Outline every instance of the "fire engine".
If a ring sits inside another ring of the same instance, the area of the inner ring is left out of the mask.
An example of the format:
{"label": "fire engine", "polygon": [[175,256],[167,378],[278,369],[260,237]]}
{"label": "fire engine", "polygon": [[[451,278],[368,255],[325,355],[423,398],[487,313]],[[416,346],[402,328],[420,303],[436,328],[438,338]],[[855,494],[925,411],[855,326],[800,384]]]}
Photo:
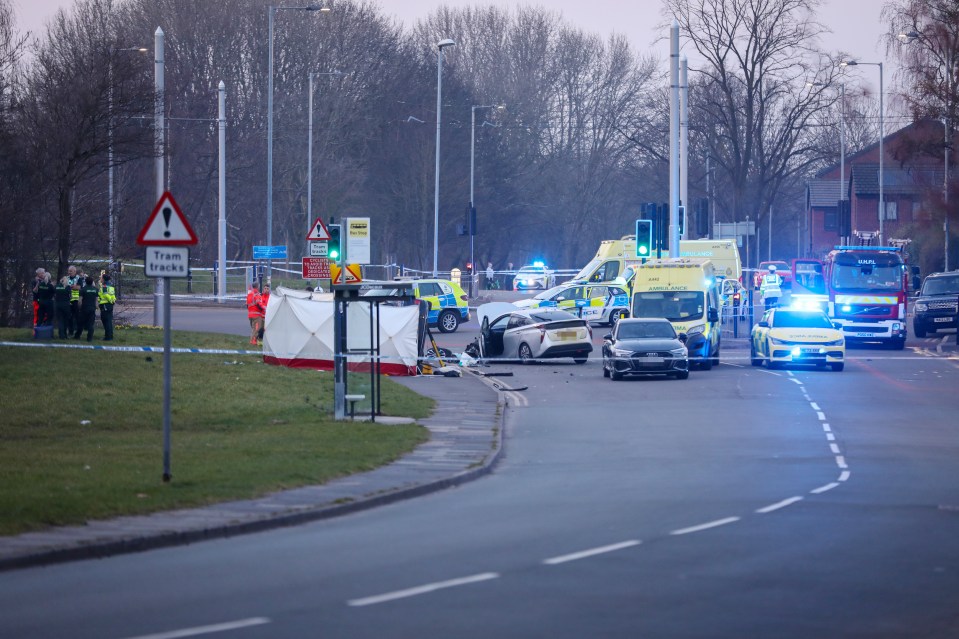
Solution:
{"label": "fire engine", "polygon": [[901,247],[855,246],[838,246],[822,260],[822,276],[828,298],[826,311],[832,320],[841,325],[846,340],[850,342],[879,342],[900,350],[904,348],[907,331],[906,317],[907,307],[908,275]]}

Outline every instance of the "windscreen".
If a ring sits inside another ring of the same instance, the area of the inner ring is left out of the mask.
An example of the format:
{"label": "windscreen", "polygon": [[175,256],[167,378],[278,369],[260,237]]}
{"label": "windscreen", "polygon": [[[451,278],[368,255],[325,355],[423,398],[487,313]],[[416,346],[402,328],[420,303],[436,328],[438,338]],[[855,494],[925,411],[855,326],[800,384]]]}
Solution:
{"label": "windscreen", "polygon": [[774,315],[773,326],[775,328],[833,328],[829,319],[823,313],[777,310]]}
{"label": "windscreen", "polygon": [[959,295],[959,277],[937,277],[926,279],[922,287],[921,295]]}
{"label": "windscreen", "polygon": [[675,338],[676,334],[671,324],[664,322],[622,321],[617,325],[617,339],[662,338]]}
{"label": "windscreen", "polygon": [[633,317],[661,317],[673,322],[680,322],[696,320],[703,317],[705,305],[704,293],[700,291],[656,291],[654,292],[640,292],[634,296],[632,313]]}
{"label": "windscreen", "polygon": [[543,309],[530,312],[530,316],[533,321],[537,323],[553,322],[558,321],[564,321],[578,318],[568,312],[554,309]]}
{"label": "windscreen", "polygon": [[896,291],[901,290],[903,283],[903,266],[898,256],[884,255],[879,254],[866,256],[846,255],[837,256],[836,262],[831,277],[831,287],[837,291],[848,290],[879,290]]}

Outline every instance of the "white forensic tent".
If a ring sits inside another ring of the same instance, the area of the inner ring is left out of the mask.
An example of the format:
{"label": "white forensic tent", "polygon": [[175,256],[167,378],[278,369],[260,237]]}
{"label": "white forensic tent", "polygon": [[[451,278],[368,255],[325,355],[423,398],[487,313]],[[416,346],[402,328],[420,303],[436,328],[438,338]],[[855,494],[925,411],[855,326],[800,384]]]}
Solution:
{"label": "white forensic tent", "polygon": [[[334,304],[332,294],[318,294],[279,287],[271,295],[266,314],[263,344],[264,362],[272,364],[326,370],[333,370],[333,320]],[[379,304],[380,369],[382,373],[390,375],[416,375],[419,311],[417,305],[401,307]],[[347,305],[347,346],[349,350],[372,350],[370,323],[371,304],[364,302],[352,302]],[[366,354],[352,354],[347,357],[349,371],[370,371],[371,356]]]}

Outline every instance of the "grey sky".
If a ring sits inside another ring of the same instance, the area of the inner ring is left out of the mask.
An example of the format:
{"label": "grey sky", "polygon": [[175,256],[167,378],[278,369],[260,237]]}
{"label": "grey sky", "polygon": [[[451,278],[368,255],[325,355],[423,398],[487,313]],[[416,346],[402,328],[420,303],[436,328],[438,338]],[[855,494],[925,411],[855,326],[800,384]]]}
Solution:
{"label": "grey sky", "polygon": [[[654,28],[662,21],[660,0],[544,0],[486,0],[380,0],[380,5],[389,13],[408,24],[424,17],[440,6],[461,7],[465,6],[494,4],[506,7],[533,4],[560,11],[567,20],[583,29],[602,34],[606,34],[616,31],[625,35],[637,51],[648,51],[664,60],[669,56],[665,42],[655,43],[661,34]],[[833,32],[826,34],[821,43],[824,48],[834,51],[844,49],[853,57],[865,61],[883,61],[886,53],[879,39],[886,29],[879,16],[884,0],[823,0],[819,13],[819,20]],[[39,30],[58,8],[71,6],[73,0],[13,0],[18,12],[18,23],[21,30]],[[878,89],[878,80],[865,71],[862,80],[874,90]],[[887,88],[891,86],[893,65],[890,59],[886,77]],[[276,4],[291,4],[293,0],[277,0]]]}

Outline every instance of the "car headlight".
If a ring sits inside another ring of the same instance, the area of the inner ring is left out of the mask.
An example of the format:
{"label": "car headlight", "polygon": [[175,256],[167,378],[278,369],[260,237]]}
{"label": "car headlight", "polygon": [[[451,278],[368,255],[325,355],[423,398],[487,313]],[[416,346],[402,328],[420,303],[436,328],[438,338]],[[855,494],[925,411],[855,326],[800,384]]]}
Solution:
{"label": "car headlight", "polygon": [[680,358],[687,357],[688,353],[687,349],[683,347],[684,348],[679,348],[670,350],[670,355],[676,358]]}
{"label": "car headlight", "polygon": [[769,340],[771,344],[775,345],[779,345],[781,346],[790,344],[791,343],[786,340],[778,339],[770,336]]}
{"label": "car headlight", "polygon": [[925,312],[928,310],[928,304],[926,303],[916,303],[915,308],[916,311]]}
{"label": "car headlight", "polygon": [[702,334],[704,331],[704,325],[698,325],[690,328],[687,332],[687,337],[691,337],[698,334]]}
{"label": "car headlight", "polygon": [[822,344],[825,346],[840,346],[844,345],[844,338],[841,338],[836,340],[825,342]]}
{"label": "car headlight", "polygon": [[611,348],[611,353],[613,357],[622,358],[627,358],[632,355],[632,351],[619,349],[615,348]]}

